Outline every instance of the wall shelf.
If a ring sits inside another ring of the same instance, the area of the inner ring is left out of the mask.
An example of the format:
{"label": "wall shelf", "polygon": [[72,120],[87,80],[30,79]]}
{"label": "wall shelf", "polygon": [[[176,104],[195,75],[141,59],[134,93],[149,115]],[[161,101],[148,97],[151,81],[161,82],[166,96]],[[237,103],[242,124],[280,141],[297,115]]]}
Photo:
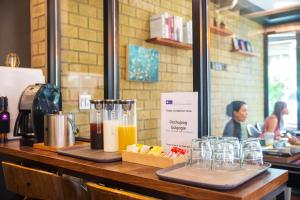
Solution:
{"label": "wall shelf", "polygon": [[223,36],[229,36],[233,35],[233,32],[229,31],[231,30],[220,28],[215,26],[212,26],[211,25],[210,30],[212,33],[217,34]]}
{"label": "wall shelf", "polygon": [[156,38],[151,38],[146,40],[146,42],[153,43],[153,44],[157,44],[171,47],[184,49],[189,50],[193,49],[192,48],[192,44],[184,43],[177,41],[163,38],[155,37]]}
{"label": "wall shelf", "polygon": [[257,55],[255,53],[251,52],[244,51],[240,50],[233,50],[230,52],[233,52],[241,54],[247,56],[253,57],[257,57]]}

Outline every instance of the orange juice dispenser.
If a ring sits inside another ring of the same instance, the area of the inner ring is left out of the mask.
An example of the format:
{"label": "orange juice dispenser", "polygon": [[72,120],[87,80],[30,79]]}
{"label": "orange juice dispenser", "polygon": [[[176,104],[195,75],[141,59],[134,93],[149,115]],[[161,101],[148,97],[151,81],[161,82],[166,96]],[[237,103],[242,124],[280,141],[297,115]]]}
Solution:
{"label": "orange juice dispenser", "polygon": [[126,150],[127,146],[129,145],[136,144],[137,142],[137,125],[136,104],[136,100],[121,100],[119,101],[120,105],[120,123],[118,127],[119,150],[119,151]]}

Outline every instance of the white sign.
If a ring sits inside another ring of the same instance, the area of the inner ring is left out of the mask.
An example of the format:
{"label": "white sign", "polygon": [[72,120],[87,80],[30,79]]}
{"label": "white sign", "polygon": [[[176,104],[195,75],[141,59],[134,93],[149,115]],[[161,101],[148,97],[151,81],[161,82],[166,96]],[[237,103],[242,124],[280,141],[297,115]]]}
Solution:
{"label": "white sign", "polygon": [[198,92],[179,92],[177,93],[162,93],[161,96],[161,139],[162,145],[166,151],[169,151],[170,147],[175,146],[185,148],[189,147],[193,138],[198,138]]}

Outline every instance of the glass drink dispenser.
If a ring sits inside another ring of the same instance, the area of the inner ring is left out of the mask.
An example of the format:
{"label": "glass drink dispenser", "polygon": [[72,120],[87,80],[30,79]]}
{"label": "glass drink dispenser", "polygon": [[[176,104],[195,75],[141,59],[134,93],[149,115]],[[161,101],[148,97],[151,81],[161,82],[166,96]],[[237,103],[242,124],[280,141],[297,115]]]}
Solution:
{"label": "glass drink dispenser", "polygon": [[91,149],[103,149],[103,101],[101,100],[91,100],[90,121],[90,133],[91,145]]}
{"label": "glass drink dispenser", "polygon": [[120,100],[120,119],[120,123],[118,127],[119,148],[119,151],[126,150],[127,146],[129,145],[136,144],[137,142],[137,126],[136,105],[136,100]]}
{"label": "glass drink dispenser", "polygon": [[103,124],[104,142],[104,151],[107,152],[116,152],[119,150],[118,141],[118,136],[117,127],[119,124],[119,101],[117,100],[104,100],[103,120]]}

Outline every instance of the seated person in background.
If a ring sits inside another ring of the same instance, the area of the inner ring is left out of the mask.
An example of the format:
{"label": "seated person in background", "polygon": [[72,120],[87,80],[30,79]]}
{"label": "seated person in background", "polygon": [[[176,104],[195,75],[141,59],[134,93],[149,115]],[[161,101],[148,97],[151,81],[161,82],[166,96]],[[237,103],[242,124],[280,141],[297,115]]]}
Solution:
{"label": "seated person in background", "polygon": [[274,106],[273,114],[266,118],[264,123],[263,130],[261,137],[263,137],[265,132],[273,132],[274,134],[275,139],[280,139],[281,135],[280,136],[280,132],[283,127],[283,121],[282,117],[283,115],[287,115],[289,112],[286,103],[281,101],[277,101]]}
{"label": "seated person in background", "polygon": [[223,134],[224,137],[236,137],[240,140],[242,139],[242,135],[241,122],[245,122],[245,121],[247,118],[248,114],[247,110],[247,106],[245,102],[241,101],[232,101],[231,103],[227,105],[226,110],[226,115],[232,118],[227,122],[227,123],[224,129]]}

